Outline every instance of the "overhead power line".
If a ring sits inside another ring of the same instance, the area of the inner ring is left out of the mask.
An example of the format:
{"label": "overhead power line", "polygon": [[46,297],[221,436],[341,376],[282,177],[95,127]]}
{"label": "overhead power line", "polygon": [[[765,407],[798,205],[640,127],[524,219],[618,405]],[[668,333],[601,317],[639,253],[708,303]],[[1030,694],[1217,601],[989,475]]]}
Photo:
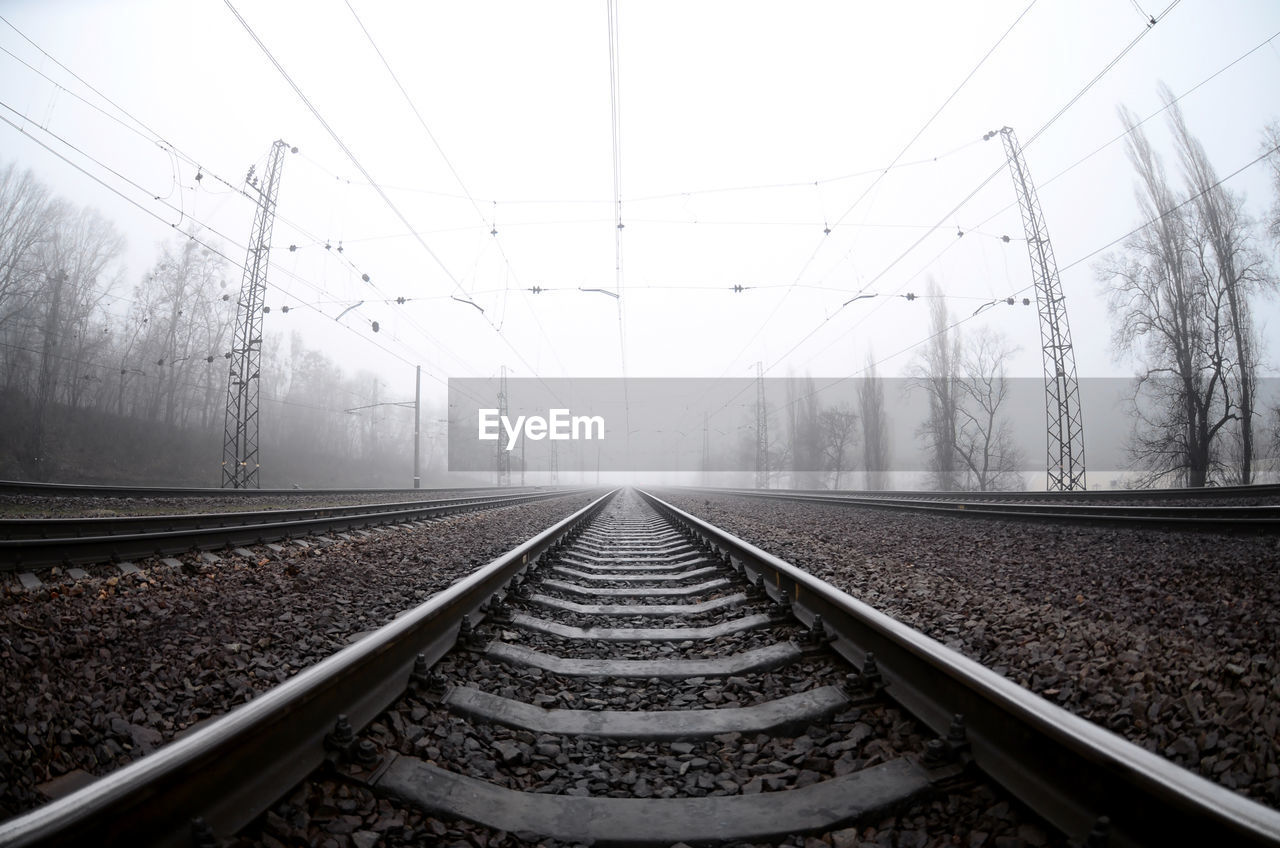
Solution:
{"label": "overhead power line", "polygon": [[[491,230],[495,244],[504,264],[512,275],[517,276],[499,236],[493,220],[487,221],[476,200],[452,161],[446,153],[392,66],[349,0],[346,0],[346,6],[406,103],[445,164],[483,226],[487,223]],[[561,373],[568,373],[550,338],[535,317],[535,324],[561,369]]]}
{"label": "overhead power line", "polygon": [[[904,146],[885,169],[875,178],[836,220],[836,226],[840,225],[845,219],[897,164],[906,153],[993,54],[1034,6],[1037,0],[1032,0],[993,44],[973,68],[956,86],[951,93]],[[728,372],[774,319],[789,296],[787,291],[737,354],[729,362],[724,373]],[[826,227],[822,238],[816,245],[795,277],[795,283],[800,281],[817,256],[830,233],[830,228]]]}
{"label": "overhead power line", "polygon": [[[1006,171],[1008,163],[1003,162],[989,174],[961,200],[953,206],[928,230],[922,234],[865,284],[862,291],[878,283],[904,259],[913,252],[938,229],[953,221],[956,214],[988,184]],[[1024,150],[1054,124],[1100,80],[1152,30],[1149,25],[1139,33],[1074,95],[1064,106],[1056,111],[1053,116],[1031,135],[1022,148]],[[775,360],[765,371],[771,370],[816,334],[826,322],[825,320],[809,331],[782,356]],[[1174,0],[1156,18],[1156,23],[1164,19],[1181,0]],[[859,326],[876,312],[878,308],[874,309],[854,323],[845,334]],[[908,284],[905,280],[894,292],[898,292]]]}
{"label": "overhead power line", "polygon": [[[6,117],[0,114],[0,120],[31,140],[40,147],[137,209],[172,230],[176,230],[176,225],[69,158]],[[379,341],[361,333],[349,324],[340,324],[343,328],[392,357],[410,366],[416,366],[428,359],[405,345],[414,358],[398,353]],[[150,196],[143,188],[56,134],[42,128],[44,132],[100,167],[137,189]],[[242,262],[228,255],[222,249],[192,233],[182,233],[185,237],[200,245],[225,261],[232,267],[243,272],[244,266]],[[324,290],[288,269],[273,261],[271,266],[281,273],[320,294],[328,294]],[[196,218],[190,218],[196,224],[234,246],[245,251],[245,246]],[[285,289],[286,294],[324,317],[332,317]],[[428,376],[442,385],[447,385],[447,381],[429,370],[423,369]],[[32,124],[29,118],[6,104],[0,103],[5,108]],[[151,197],[174,211],[178,209],[166,200]]]}

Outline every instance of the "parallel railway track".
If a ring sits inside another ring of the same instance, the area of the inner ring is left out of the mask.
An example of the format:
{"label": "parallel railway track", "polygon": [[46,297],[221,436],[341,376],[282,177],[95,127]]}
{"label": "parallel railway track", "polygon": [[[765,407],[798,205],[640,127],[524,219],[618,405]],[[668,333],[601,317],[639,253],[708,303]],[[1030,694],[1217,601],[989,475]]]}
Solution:
{"label": "parallel railway track", "polygon": [[[1257,486],[1210,490],[1163,490],[1169,492],[1206,491],[1224,493],[1218,496],[1200,495],[1189,499],[1194,503],[1167,504],[1166,499],[1184,500],[1180,495],[1159,494],[1148,502],[1119,504],[1110,502],[1119,498],[1093,496],[1106,493],[876,493],[746,489],[683,489],[679,491],[867,508],[1039,522],[1056,522],[1101,525],[1263,533],[1270,534],[1280,533],[1280,497],[1276,487]],[[1270,499],[1272,503],[1241,505],[1223,505],[1214,501],[1241,497],[1241,491],[1250,491],[1257,499]]]}
{"label": "parallel railway track", "polygon": [[[236,832],[316,767],[402,803],[504,830],[600,844],[660,844],[762,839],[844,826],[889,805],[930,793],[977,767],[1075,840],[1095,845],[1280,845],[1280,814],[1192,774],[1046,702],[760,549],[648,495],[611,504],[609,495],[558,523],[376,632],[203,729],[76,793],[0,826],[2,845],[157,844],[211,844]],[[687,763],[742,734],[818,736],[836,751],[858,752],[852,725],[892,701],[938,736],[873,765],[789,788],[776,781],[754,795],[720,792],[713,778],[663,797],[597,795],[582,756],[593,740],[624,740],[665,750],[658,759]],[[440,725],[451,718],[560,737],[574,757],[538,750],[542,769],[512,740],[500,746],[492,780],[468,774],[467,760],[452,762],[448,741],[406,731],[404,714]],[[790,700],[758,697],[767,676],[798,665],[806,682]],[[705,701],[707,681],[722,681],[730,704]],[[541,783],[523,792],[509,785],[523,767]],[[531,687],[539,693],[530,704],[512,696]]]}
{"label": "parallel railway track", "polygon": [[480,494],[487,492],[511,492],[510,487],[500,487],[393,489],[385,488],[358,489],[344,488],[325,489],[307,488],[276,489],[138,486],[52,483],[0,480],[0,495],[58,498],[116,498],[127,499],[150,498],[246,498],[280,496],[336,496],[399,493],[406,497],[423,495],[436,496]]}
{"label": "parallel railway track", "polygon": [[531,492],[500,493],[381,504],[190,514],[76,518],[0,519],[0,572],[49,565],[118,561],[149,556],[266,543],[295,537],[339,532],[358,528],[408,522],[553,498],[583,490],[561,489]]}

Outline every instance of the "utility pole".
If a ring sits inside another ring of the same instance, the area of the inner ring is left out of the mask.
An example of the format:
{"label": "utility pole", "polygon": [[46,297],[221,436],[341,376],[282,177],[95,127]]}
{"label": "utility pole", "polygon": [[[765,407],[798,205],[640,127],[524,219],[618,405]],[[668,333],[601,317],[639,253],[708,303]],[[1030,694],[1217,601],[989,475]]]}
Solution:
{"label": "utility pole", "polygon": [[757,375],[756,379],[757,387],[756,420],[756,488],[769,489],[767,413],[763,372],[763,365],[761,361],[757,361],[756,366]]}
{"label": "utility pole", "polygon": [[708,413],[704,411],[704,415],[702,437],[702,485],[709,486],[710,464],[709,417]]}
{"label": "utility pole", "polygon": [[[511,458],[502,438],[499,438],[496,447],[496,474],[498,487],[509,486],[511,481]],[[498,397],[499,409],[499,420],[506,420],[508,416],[508,395],[507,372],[506,365],[501,366]]]}
{"label": "utility pole", "polygon": [[231,349],[226,411],[224,421],[224,447],[222,465],[222,488],[259,488],[259,393],[263,331],[263,312],[271,243],[284,152],[287,146],[283,140],[276,140],[272,146],[262,181],[254,175],[255,167],[251,166],[245,181],[257,194],[257,206],[247,252]]}
{"label": "utility pole", "polygon": [[414,460],[413,489],[419,489],[421,481],[420,470],[420,436],[421,414],[420,408],[421,400],[421,365],[416,365],[414,414]]}
{"label": "utility pole", "polygon": [[[1032,180],[1013,129],[1006,126],[999,131],[1006,151],[1010,171],[1017,193],[1029,253],[1039,315],[1046,394],[1047,446],[1047,488],[1051,491],[1073,491],[1086,489],[1084,448],[1079,391],[1072,344],[1064,297],[1047,228]],[[989,139],[997,133],[993,130],[984,137]]]}

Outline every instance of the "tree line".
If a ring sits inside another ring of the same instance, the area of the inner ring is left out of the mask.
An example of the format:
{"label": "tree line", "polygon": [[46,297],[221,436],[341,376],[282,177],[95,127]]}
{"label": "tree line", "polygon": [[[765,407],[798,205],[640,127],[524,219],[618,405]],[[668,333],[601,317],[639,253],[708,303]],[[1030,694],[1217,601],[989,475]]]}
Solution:
{"label": "tree line", "polygon": [[[0,476],[24,479],[219,485],[229,355],[240,284],[239,274],[198,233],[178,234],[158,246],[154,265],[130,287],[122,263],[126,242],[114,225],[97,212],[59,199],[30,172],[11,163],[0,169],[0,409],[6,425],[0,447]],[[267,335],[263,356],[261,434],[264,485],[410,485],[405,457],[411,454],[412,412],[371,406],[383,402],[378,378],[370,371],[349,375],[322,351],[307,348],[296,334],[286,343],[278,333]],[[346,415],[337,405],[368,408]]]}
{"label": "tree line", "polygon": [[1119,116],[1127,131],[1127,156],[1136,174],[1136,196],[1141,220],[1152,222],[1136,231],[1094,269],[1107,293],[1114,320],[1113,346],[1118,353],[1131,357],[1137,365],[1131,408],[1134,424],[1129,451],[1146,484],[1199,486],[1254,483],[1261,440],[1275,443],[1274,422],[1270,440],[1264,424],[1269,411],[1276,422],[1280,415],[1259,406],[1260,335],[1254,316],[1260,302],[1276,293],[1275,267],[1265,249],[1267,239],[1280,246],[1280,125],[1272,124],[1263,131],[1262,151],[1270,168],[1276,195],[1267,220],[1255,222],[1246,211],[1243,197],[1225,187],[1199,140],[1192,134],[1170,91],[1160,88],[1168,114],[1168,129],[1175,155],[1173,174],[1133,113],[1121,106]]}
{"label": "tree line", "polygon": [[[1280,453],[1280,407],[1267,408],[1258,391],[1261,340],[1255,314],[1261,301],[1274,295],[1279,284],[1266,246],[1280,247],[1280,121],[1263,129],[1261,147],[1274,196],[1262,221],[1250,218],[1241,196],[1226,187],[1167,89],[1162,88],[1176,168],[1172,176],[1142,126],[1127,108],[1118,110],[1127,134],[1127,157],[1134,170],[1140,227],[1094,267],[1114,320],[1113,351],[1137,364],[1127,411],[1132,424],[1126,448],[1139,486],[1250,484],[1257,481],[1259,458]],[[909,390],[924,392],[928,411],[912,432],[923,457],[925,485],[933,489],[987,491],[1025,488],[1027,458],[1017,445],[1007,408],[1011,396],[1007,367],[1016,350],[1000,332],[985,327],[963,335],[950,316],[940,287],[930,280],[930,334],[909,368]],[[770,483],[803,488],[838,488],[852,469],[865,473],[868,488],[884,488],[888,477],[888,431],[883,393],[871,359],[858,388],[858,402],[824,405],[809,379],[790,381],[780,433],[769,441]],[[1111,411],[1097,410],[1092,420],[1104,422]],[[745,445],[739,453],[746,463],[752,455]]]}

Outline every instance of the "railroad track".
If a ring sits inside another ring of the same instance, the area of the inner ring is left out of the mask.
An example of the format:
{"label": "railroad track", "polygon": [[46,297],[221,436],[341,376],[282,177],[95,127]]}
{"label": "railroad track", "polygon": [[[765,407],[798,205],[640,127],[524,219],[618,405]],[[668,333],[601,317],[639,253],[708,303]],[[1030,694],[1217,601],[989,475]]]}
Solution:
{"label": "railroad track", "polygon": [[0,480],[0,495],[61,498],[118,498],[127,499],[150,498],[245,498],[280,496],[343,496],[355,494],[375,494],[402,493],[406,495],[459,495],[489,492],[511,492],[510,487],[433,488],[404,489],[384,488],[361,489],[341,488],[331,489],[299,488],[277,489],[143,486],[49,483]]}
{"label": "railroad track", "polygon": [[48,565],[125,561],[146,556],[160,556],[192,550],[208,550],[266,543],[307,536],[436,518],[463,512],[496,508],[552,498],[585,490],[555,490],[508,493],[491,492],[477,496],[446,497],[433,500],[343,506],[214,513],[76,518],[0,519],[0,572]]}
{"label": "railroad track", "polygon": [[[1204,495],[1196,503],[1173,505],[1165,503],[1166,495],[1159,495],[1154,502],[1122,504],[1106,502],[1110,498],[1095,498],[1093,493],[1052,493],[1064,497],[1044,499],[1045,493],[868,493],[785,490],[688,488],[679,491],[823,504],[988,518],[1101,525],[1280,534],[1280,502],[1248,505],[1225,505],[1213,502],[1219,498]],[[1239,490],[1258,490],[1258,498],[1276,498],[1275,487],[1232,487],[1232,491],[1221,498],[1239,498]]]}
{"label": "railroad track", "polygon": [[[904,499],[919,501],[1008,502],[1023,503],[1109,503],[1119,501],[1146,503],[1158,503],[1172,501],[1188,501],[1192,502],[1246,500],[1280,500],[1280,484],[1253,484],[1247,485],[1161,488],[1113,489],[1094,489],[1082,491],[994,491],[868,490],[792,489],[772,491],[808,495],[837,495],[875,499]],[[731,491],[721,488],[711,488],[707,491]],[[759,491],[754,489],[734,489],[732,491]]]}
{"label": "railroad track", "polygon": [[[400,804],[502,830],[604,845],[763,840],[840,828],[963,781],[976,769],[999,782],[1074,840],[1091,845],[1280,845],[1280,814],[1212,784],[1050,704],[778,559],[650,495],[604,496],[352,646],[198,731],[68,797],[0,826],[0,845],[210,845],[238,831],[314,769]],[[868,731],[905,707],[921,729],[902,732],[893,750],[868,751]],[[597,779],[602,761],[634,764],[625,793]],[[750,789],[716,766],[727,749],[755,775]]]}

